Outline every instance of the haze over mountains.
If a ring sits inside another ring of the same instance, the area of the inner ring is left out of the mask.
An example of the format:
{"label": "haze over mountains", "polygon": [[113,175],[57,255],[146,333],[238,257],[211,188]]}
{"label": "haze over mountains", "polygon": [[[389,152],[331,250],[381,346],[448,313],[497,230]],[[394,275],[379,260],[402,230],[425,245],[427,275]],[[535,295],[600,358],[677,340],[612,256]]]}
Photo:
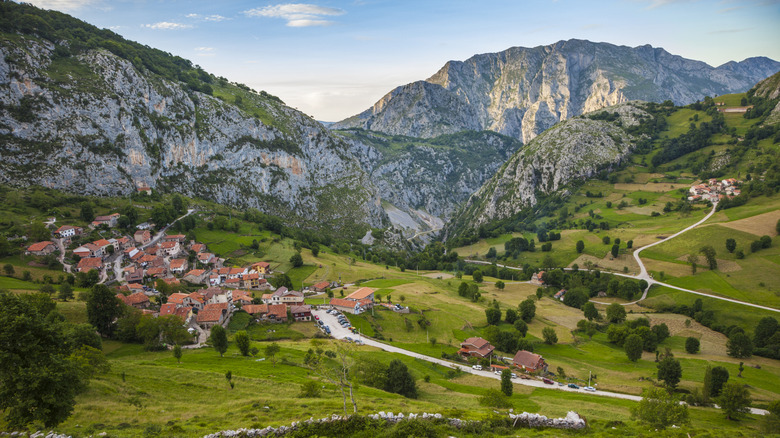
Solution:
{"label": "haze over mountains", "polygon": [[527,142],[561,120],[630,100],[662,101],[671,100],[678,105],[690,104],[704,97],[744,91],[780,69],[780,63],[764,57],[749,58],[739,62],[730,62],[715,68],[703,62],[687,59],[647,45],[634,48],[574,39],[531,48],[515,47],[500,52],[476,55],[465,61],[450,61],[428,79],[401,86],[391,91],[366,111],[332,125],[332,129],[355,127],[397,135],[428,137],[468,130],[491,130]]}
{"label": "haze over mountains", "polygon": [[[274,97],[210,75],[188,61],[143,46],[60,13],[9,3],[6,13],[36,14],[41,21],[12,29],[13,15],[0,37],[0,182],[16,185],[38,184],[88,194],[107,195],[126,194],[144,185],[240,207],[254,207],[310,227],[337,229],[396,226],[408,234],[442,227],[460,205],[496,173],[526,143],[561,120],[633,99],[690,103],[709,95],[741,92],[780,69],[780,63],[766,58],[752,58],[716,68],[648,46],[632,48],[575,39],[533,48],[514,48],[498,53],[477,55],[466,61],[449,62],[431,78],[396,88],[368,111],[330,126],[330,130]],[[621,159],[631,149],[630,137],[612,154],[590,148],[610,146],[597,140],[621,134],[599,123],[581,122],[582,127],[596,127],[601,133],[558,136],[567,129],[551,130],[541,149],[528,149],[521,162],[540,172],[524,179],[522,191],[494,202],[469,204],[479,221],[504,216],[519,206],[512,198],[531,203],[537,190],[557,190],[573,178],[587,176],[593,170],[576,159],[599,154],[598,167]],[[543,152],[556,147],[556,155]]]}

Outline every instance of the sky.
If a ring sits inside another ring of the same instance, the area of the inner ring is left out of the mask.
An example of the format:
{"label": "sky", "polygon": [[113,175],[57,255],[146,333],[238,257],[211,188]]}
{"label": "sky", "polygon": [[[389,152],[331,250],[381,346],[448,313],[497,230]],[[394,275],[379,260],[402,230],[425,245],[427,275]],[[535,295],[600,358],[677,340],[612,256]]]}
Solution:
{"label": "sky", "polygon": [[26,0],[39,7],[62,11],[102,28],[108,28],[126,38],[187,58],[211,73],[278,96],[288,104],[321,121],[338,121],[367,109],[395,87],[430,77],[449,60],[464,60],[476,54],[501,51],[514,46],[533,47],[574,38],[634,47],[647,44],[666,49],[670,53],[716,65],[760,55],[780,61],[780,0],[344,0],[305,0],[301,3],[254,0]]}

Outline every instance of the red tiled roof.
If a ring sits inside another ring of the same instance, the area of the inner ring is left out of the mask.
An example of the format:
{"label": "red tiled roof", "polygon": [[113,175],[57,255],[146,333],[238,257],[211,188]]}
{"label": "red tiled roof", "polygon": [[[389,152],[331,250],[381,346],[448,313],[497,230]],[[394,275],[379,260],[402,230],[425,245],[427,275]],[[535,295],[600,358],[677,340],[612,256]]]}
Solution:
{"label": "red tiled roof", "polygon": [[310,313],[311,311],[311,306],[309,305],[294,305],[296,306],[291,306],[291,312],[294,314],[306,313]]}
{"label": "red tiled roof", "polygon": [[101,247],[105,247],[111,245],[111,244],[108,240],[104,239],[100,239],[93,242],[92,243],[97,246],[103,248]]}
{"label": "red tiled roof", "polygon": [[196,276],[200,276],[207,271],[204,270],[202,269],[193,269],[191,270],[184,275],[187,276],[191,276],[189,275]]}
{"label": "red tiled roof", "polygon": [[227,301],[222,303],[211,303],[207,304],[204,308],[204,310],[214,310],[212,309],[226,310],[228,309],[228,305]]}
{"label": "red tiled roof", "polygon": [[186,264],[187,260],[185,259],[172,259],[170,263],[170,268],[173,269],[179,269],[183,267]]}
{"label": "red tiled roof", "polygon": [[127,303],[127,304],[131,305],[136,304],[140,304],[145,302],[149,302],[149,299],[144,293],[140,292],[136,292],[126,297]]}
{"label": "red tiled roof", "polygon": [[87,257],[83,258],[79,261],[78,268],[80,270],[100,269],[102,267],[103,263],[102,259],[98,257]]}
{"label": "red tiled roof", "polygon": [[160,245],[162,249],[170,249],[176,247],[178,244],[178,242],[174,241],[164,241],[166,242],[162,242]]}
{"label": "red tiled roof", "polygon": [[199,255],[198,253],[198,258],[200,261],[204,261],[208,260],[214,256],[213,254],[209,253],[200,253]]}
{"label": "red tiled roof", "polygon": [[188,297],[189,296],[188,294],[180,293],[173,293],[175,294],[171,294],[168,298],[168,303],[180,304],[184,304],[184,299]]}
{"label": "red tiled roof", "polygon": [[181,284],[180,280],[178,278],[172,277],[167,277],[162,279],[164,282],[170,285],[176,285]]}
{"label": "red tiled roof", "polygon": [[324,289],[330,286],[330,282],[326,281],[322,281],[313,285],[312,288],[317,289]]}
{"label": "red tiled roof", "polygon": [[41,241],[43,242],[38,242],[33,244],[29,246],[27,250],[31,252],[38,252],[44,250],[47,246],[51,245],[55,245],[50,241]]}
{"label": "red tiled roof", "polygon": [[354,300],[361,300],[367,298],[372,294],[374,293],[374,289],[368,288],[369,287],[364,287],[357,290],[346,297],[347,299]]}
{"label": "red tiled roof", "polygon": [[218,322],[222,315],[222,311],[219,309],[215,309],[205,310],[206,309],[199,311],[197,318],[197,323],[210,322]]}
{"label": "red tiled roof", "polygon": [[176,304],[169,301],[169,302],[162,305],[160,309],[159,315],[162,316],[170,315],[174,313],[176,309]]}
{"label": "red tiled roof", "polygon": [[273,304],[268,306],[269,310],[267,311],[269,316],[273,315],[280,319],[286,319],[287,315],[287,306],[284,304]]}
{"label": "red tiled roof", "polygon": [[240,283],[241,281],[241,279],[239,278],[230,278],[225,281],[226,284],[231,283]]}
{"label": "red tiled roof", "polygon": [[241,309],[250,314],[267,314],[269,310],[267,304],[246,304]]}
{"label": "red tiled roof", "polygon": [[262,261],[261,262],[253,263],[255,264],[251,265],[252,268],[259,267],[266,268],[270,267],[270,263]]}
{"label": "red tiled roof", "polygon": [[197,292],[193,292],[187,296],[191,297],[190,298],[202,304],[205,301],[203,296],[201,293]]}
{"label": "red tiled roof", "polygon": [[354,307],[359,304],[355,301],[339,298],[332,298],[329,304],[332,306],[337,306],[341,307],[354,308]]}
{"label": "red tiled roof", "polygon": [[151,276],[156,276],[161,275],[165,273],[166,269],[161,267],[155,267],[146,270],[146,275]]}
{"label": "red tiled roof", "polygon": [[539,362],[544,359],[540,355],[523,350],[519,350],[514,357],[513,362],[517,365],[532,369],[536,369]]}
{"label": "red tiled roof", "polygon": [[472,337],[463,341],[461,345],[468,344],[469,344],[479,349],[487,345],[490,345],[488,341],[482,338],[476,337]]}
{"label": "red tiled roof", "polygon": [[250,273],[244,277],[244,279],[249,280],[255,279],[259,279],[259,274],[257,273]]}

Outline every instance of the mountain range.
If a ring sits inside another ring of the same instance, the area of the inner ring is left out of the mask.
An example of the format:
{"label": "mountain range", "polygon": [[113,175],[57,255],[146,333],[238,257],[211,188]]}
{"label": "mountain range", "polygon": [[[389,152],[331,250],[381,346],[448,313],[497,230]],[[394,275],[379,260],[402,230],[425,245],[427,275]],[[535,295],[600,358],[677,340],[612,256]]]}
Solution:
{"label": "mountain range", "polygon": [[[29,5],[3,2],[0,23],[0,182],[17,186],[35,184],[91,195],[127,194],[142,186],[204,198],[240,208],[254,207],[306,227],[363,233],[369,228],[393,227],[404,236],[442,228],[462,204],[475,223],[497,218],[535,202],[536,193],[548,193],[625,158],[633,137],[622,130],[589,118],[554,127],[560,121],[635,99],[689,103],[710,95],[745,91],[780,68],[780,63],[766,58],[752,58],[715,67],[647,46],[633,48],[574,40],[533,48],[513,48],[499,53],[477,55],[464,62],[449,62],[431,78],[394,89],[368,111],[326,127],[273,96],[209,74],[188,61],[128,40],[61,13],[41,10]],[[626,127],[642,116],[641,105],[625,104],[615,107]]]}
{"label": "mountain range", "polygon": [[531,48],[515,47],[500,52],[476,55],[464,61],[450,61],[430,78],[395,88],[366,111],[329,126],[333,129],[356,127],[396,135],[430,137],[467,130],[490,130],[519,139],[526,143],[558,122],[581,114],[631,100],[641,100],[659,102],[669,100],[678,105],[690,104],[705,97],[745,91],[761,80],[780,70],[780,63],[764,57],[749,58],[739,62],[730,62],[714,68],[703,62],[687,59],[650,46],[631,47],[573,39]]}

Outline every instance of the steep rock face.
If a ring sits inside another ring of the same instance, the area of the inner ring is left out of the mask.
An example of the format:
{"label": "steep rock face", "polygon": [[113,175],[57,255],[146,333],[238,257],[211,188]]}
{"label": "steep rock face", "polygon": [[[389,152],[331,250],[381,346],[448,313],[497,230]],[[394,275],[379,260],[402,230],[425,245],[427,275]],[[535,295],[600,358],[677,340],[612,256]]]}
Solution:
{"label": "steep rock face", "polygon": [[639,124],[642,119],[651,116],[643,110],[640,103],[630,102],[611,107],[606,111],[619,113],[620,124],[580,117],[563,122],[544,132],[513,155],[467,202],[458,212],[448,226],[446,235],[451,235],[454,230],[473,229],[492,220],[508,218],[524,208],[536,204],[539,195],[558,192],[575,180],[587,178],[612,165],[619,164],[631,151],[637,140],[623,128]]}
{"label": "steep rock face", "polygon": [[777,100],[775,106],[767,117],[765,124],[770,125],[774,125],[780,123],[780,71],[778,73],[759,82],[752,90],[755,96],[761,97],[772,101]]}
{"label": "steep rock face", "polygon": [[689,104],[706,96],[745,91],[758,81],[780,70],[780,63],[766,58],[750,58],[740,62],[733,62],[714,68],[702,62],[689,60],[648,45],[634,48],[579,40],[569,40],[550,45],[531,48],[516,47],[497,53],[477,55],[465,61],[451,61],[428,79],[396,88],[385,96],[371,108],[357,115],[332,125],[333,129],[357,127],[393,134],[428,137],[467,130],[492,130],[527,142],[559,121],[629,100],[663,101],[670,100],[677,104]]}
{"label": "steep rock face", "polygon": [[0,181],[14,185],[39,184],[87,194],[108,195],[126,194],[141,185],[197,196],[234,206],[249,207],[286,217],[338,228],[352,224],[381,225],[384,218],[374,186],[351,155],[346,144],[310,118],[274,100],[253,93],[253,104],[263,112],[263,119],[248,114],[236,106],[145,71],[138,71],[131,63],[104,50],[92,50],[78,56],[56,57],[54,45],[30,37],[0,38]]}
{"label": "steep rock face", "polygon": [[522,144],[517,140],[488,131],[478,132],[464,132],[427,140],[405,137],[393,137],[373,132],[358,130],[338,131],[346,138],[353,152],[378,188],[381,199],[393,205],[384,207],[392,222],[399,228],[408,228],[415,231],[441,227],[441,219],[447,220],[457,207],[481,186]]}

